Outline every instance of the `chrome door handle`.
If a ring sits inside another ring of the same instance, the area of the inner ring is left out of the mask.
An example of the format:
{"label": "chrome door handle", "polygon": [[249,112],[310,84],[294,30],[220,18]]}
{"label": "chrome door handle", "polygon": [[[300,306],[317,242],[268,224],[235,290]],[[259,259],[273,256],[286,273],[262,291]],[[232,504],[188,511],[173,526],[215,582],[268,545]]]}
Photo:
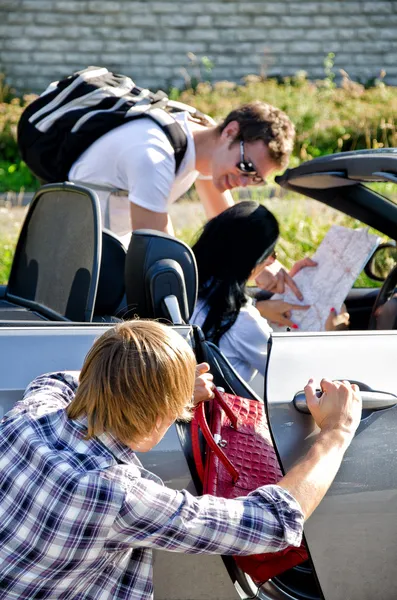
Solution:
{"label": "chrome door handle", "polygon": [[[397,404],[397,398],[394,394],[378,391],[361,391],[363,406],[363,410],[372,410],[374,411],[389,408]],[[310,414],[310,412],[307,406],[306,399],[304,391],[300,391],[294,396],[293,402],[296,409],[300,412]],[[317,389],[318,394],[322,392]]]}

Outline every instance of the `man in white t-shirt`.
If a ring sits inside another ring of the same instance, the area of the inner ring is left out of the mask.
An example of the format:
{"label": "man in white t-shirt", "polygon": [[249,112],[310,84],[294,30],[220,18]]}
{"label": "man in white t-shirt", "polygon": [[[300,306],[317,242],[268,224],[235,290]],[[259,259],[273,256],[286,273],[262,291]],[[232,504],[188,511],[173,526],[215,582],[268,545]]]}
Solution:
{"label": "man in white t-shirt", "polygon": [[257,101],[242,106],[231,112],[221,124],[206,127],[196,122],[185,111],[174,116],[187,135],[187,149],[181,165],[175,174],[175,157],[173,147],[162,129],[153,120],[143,117],[125,124],[102,136],[87,149],[72,166],[69,173],[69,180],[89,183],[125,191],[128,198],[111,197],[109,214],[109,192],[99,192],[105,225],[121,236],[135,229],[149,228],[173,234],[173,228],[168,212],[169,205],[185,193],[194,184],[209,219],[233,204],[230,189],[252,185],[263,185],[269,174],[286,166],[293,146],[294,136],[294,127],[285,113],[269,104]]}

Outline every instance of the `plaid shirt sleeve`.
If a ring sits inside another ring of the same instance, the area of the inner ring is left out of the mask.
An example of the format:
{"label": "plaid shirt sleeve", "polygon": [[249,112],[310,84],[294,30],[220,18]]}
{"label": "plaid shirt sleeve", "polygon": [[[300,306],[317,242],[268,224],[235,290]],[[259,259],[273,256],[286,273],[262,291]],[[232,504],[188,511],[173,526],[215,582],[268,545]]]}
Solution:
{"label": "plaid shirt sleeve", "polygon": [[206,553],[240,555],[281,551],[290,545],[298,547],[301,543],[304,518],[299,504],[287,491],[276,485],[263,486],[246,497],[234,499],[224,499],[206,495],[196,498],[186,491],[175,491],[144,478],[136,480],[126,492],[124,503],[109,535],[111,541],[139,548],[146,547],[186,553]]}
{"label": "plaid shirt sleeve", "polygon": [[73,398],[78,385],[78,381],[79,371],[57,372],[44,374],[37,377],[30,383],[26,389],[22,400],[18,401],[12,409],[5,415],[4,420],[23,414],[28,414],[34,417],[38,417],[42,414],[61,409],[66,408]]}

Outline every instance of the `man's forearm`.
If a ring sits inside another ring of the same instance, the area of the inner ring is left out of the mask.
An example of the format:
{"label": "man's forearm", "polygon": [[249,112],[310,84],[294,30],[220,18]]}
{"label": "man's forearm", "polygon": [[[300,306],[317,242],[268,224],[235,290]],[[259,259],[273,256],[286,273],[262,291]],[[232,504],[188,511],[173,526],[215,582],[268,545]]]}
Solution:
{"label": "man's forearm", "polygon": [[305,457],[284,476],[278,484],[289,492],[299,502],[306,521],[313,512],[325,495],[334,479],[342,461],[344,454],[350,443],[352,436],[339,430],[321,431],[317,439]]}
{"label": "man's forearm", "polygon": [[160,213],[149,210],[130,202],[130,208],[131,224],[132,230],[147,229],[151,229],[163,232],[173,236],[174,235],[174,231],[171,219],[168,213]]}

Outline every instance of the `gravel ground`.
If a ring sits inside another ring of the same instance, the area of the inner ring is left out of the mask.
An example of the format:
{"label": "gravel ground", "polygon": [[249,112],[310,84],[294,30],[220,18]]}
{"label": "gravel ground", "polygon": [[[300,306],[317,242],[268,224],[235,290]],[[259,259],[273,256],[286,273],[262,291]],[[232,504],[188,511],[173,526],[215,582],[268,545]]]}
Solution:
{"label": "gravel ground", "polygon": [[0,240],[4,240],[11,241],[17,238],[28,207],[15,207],[9,208],[4,206],[0,208]]}

